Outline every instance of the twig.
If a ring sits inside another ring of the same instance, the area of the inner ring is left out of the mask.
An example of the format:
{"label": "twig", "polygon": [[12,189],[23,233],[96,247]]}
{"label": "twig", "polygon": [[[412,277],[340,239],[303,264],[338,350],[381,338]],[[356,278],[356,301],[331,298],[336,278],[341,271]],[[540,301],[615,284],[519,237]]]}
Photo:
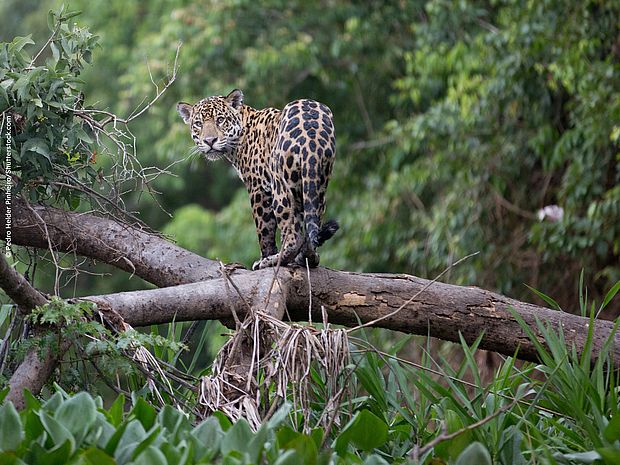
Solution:
{"label": "twig", "polygon": [[308,318],[308,322],[311,326],[312,324],[312,286],[310,274],[309,262],[307,256],[305,259],[307,274],[308,283],[309,291],[309,299]]}
{"label": "twig", "polygon": [[422,447],[414,446],[412,453],[412,457],[414,461],[418,461],[420,456],[422,456],[438,444],[445,441],[453,439],[468,431],[470,431],[482,426],[513,407],[520,401],[516,397],[512,402],[502,407],[488,416],[455,432],[449,434],[444,432]]}
{"label": "twig", "polygon": [[[234,289],[245,305],[248,311],[248,315],[252,313],[252,309],[250,305],[242,294],[240,290],[225,270],[223,263],[220,260],[220,272],[224,279],[226,284],[230,283],[230,284]],[[240,325],[241,324],[236,312],[233,308],[232,312],[236,323]],[[231,302],[231,309],[233,306]]]}
{"label": "twig", "polygon": [[55,29],[50,36],[44,45],[31,61],[29,65],[24,69],[29,70],[33,69],[33,66],[36,61],[43,52],[50,44],[58,32],[62,23],[62,22],[59,18],[59,21],[58,21]]}
{"label": "twig", "polygon": [[389,144],[395,141],[395,137],[384,137],[384,138],[355,142],[350,145],[351,150],[357,151],[365,149],[374,148]]}
{"label": "twig", "polygon": [[512,203],[503,197],[500,193],[493,189],[492,188],[492,193],[498,203],[505,208],[510,211],[521,217],[531,220],[538,220],[537,216],[533,213],[522,209],[516,205]]}
{"label": "twig", "polygon": [[140,116],[156,103],[156,102],[175,81],[178,69],[178,60],[180,49],[182,45],[182,42],[179,42],[177,46],[173,68],[172,75],[161,90],[156,92],[155,97],[143,108],[139,112],[132,114],[125,119],[121,119],[114,115],[110,116],[105,120],[101,122],[101,126],[105,126],[113,121],[117,121],[127,125],[127,124]]}
{"label": "twig", "polygon": [[39,214],[30,203],[26,201],[26,204],[28,208],[37,218],[40,222],[42,224],[50,253],[55,266],[55,273],[54,292],[56,296],[60,296],[59,287],[59,278],[60,280],[59,270],[60,268],[57,260],[55,254],[51,241],[49,232],[46,223]]}
{"label": "twig", "polygon": [[[0,346],[0,377],[3,374],[9,350],[8,350],[11,343],[11,333],[13,332],[15,325],[17,321],[17,316],[15,311],[15,315],[10,315],[11,317],[10,322],[5,335]],[[11,310],[8,311],[11,312]]]}
{"label": "twig", "polygon": [[[397,361],[403,364],[409,365],[420,370],[425,371],[443,378],[446,378],[463,385],[476,389],[485,390],[483,387],[440,371],[434,369],[396,356],[385,352],[378,349],[366,341],[354,337],[350,339],[357,342],[358,344],[363,343],[371,348],[357,351],[352,351],[352,353],[361,353],[372,352],[377,354],[384,359],[389,358]],[[572,417],[542,406],[535,406],[539,410],[550,414],[572,419]],[[515,397],[500,392],[496,392],[495,395],[511,401],[515,400]],[[518,402],[531,407],[532,403],[523,399],[519,399]]]}

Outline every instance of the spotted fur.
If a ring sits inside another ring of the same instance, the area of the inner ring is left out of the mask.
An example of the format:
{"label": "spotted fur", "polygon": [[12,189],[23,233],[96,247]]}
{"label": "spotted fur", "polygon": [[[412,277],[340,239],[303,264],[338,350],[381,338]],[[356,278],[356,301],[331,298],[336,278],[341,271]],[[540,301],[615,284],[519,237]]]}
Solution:
{"label": "spotted fur", "polygon": [[[209,160],[225,158],[231,163],[246,186],[249,194],[261,252],[261,259],[254,263],[253,269],[293,263],[305,265],[307,259],[310,267],[316,267],[320,259],[315,249],[335,233],[339,226],[334,220],[321,224],[325,207],[325,195],[332,169],[335,152],[335,132],[331,110],[324,104],[308,99],[296,100],[288,104],[281,110],[270,108],[257,110],[244,104],[242,91],[235,90],[225,97],[215,96],[206,98],[193,105],[181,102],[177,106],[178,113],[190,127],[191,135],[199,151]],[[276,245],[276,227],[281,230],[281,250],[279,254]]]}

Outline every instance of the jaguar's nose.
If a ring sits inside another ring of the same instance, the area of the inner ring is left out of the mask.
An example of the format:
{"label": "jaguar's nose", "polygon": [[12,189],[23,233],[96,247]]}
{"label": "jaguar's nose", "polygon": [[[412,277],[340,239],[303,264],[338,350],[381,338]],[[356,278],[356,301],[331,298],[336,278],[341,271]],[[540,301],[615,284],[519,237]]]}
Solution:
{"label": "jaguar's nose", "polygon": [[212,147],[217,140],[219,138],[215,137],[205,137],[203,140],[203,142],[211,147]]}

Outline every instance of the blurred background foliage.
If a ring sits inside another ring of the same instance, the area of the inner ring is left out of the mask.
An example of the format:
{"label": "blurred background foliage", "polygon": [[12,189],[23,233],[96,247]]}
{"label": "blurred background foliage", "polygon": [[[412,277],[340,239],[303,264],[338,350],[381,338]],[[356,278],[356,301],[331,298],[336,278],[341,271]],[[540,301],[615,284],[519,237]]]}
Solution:
{"label": "blurred background foliage", "polygon": [[[620,279],[620,2],[596,1],[335,1],[71,0],[69,7],[84,12],[74,20],[98,36],[100,47],[93,51],[93,64],[83,71],[85,103],[126,116],[155,91],[149,72],[158,83],[170,73],[178,41],[182,42],[177,80],[154,108],[131,124],[142,165],[163,167],[188,155],[192,142],[174,107],[178,100],[193,102],[207,95],[225,94],[235,87],[244,89],[247,105],[280,107],[297,97],[310,97],[327,103],[334,110],[338,138],[337,161],[328,194],[328,217],[338,218],[342,230],[322,249],[322,265],[346,270],[405,273],[431,278],[462,256],[480,250],[480,254],[450,271],[447,281],[483,287],[521,299],[534,300],[524,283],[545,291],[570,311],[580,270],[584,268],[595,298]],[[259,255],[249,205],[240,181],[228,165],[195,159],[173,166],[171,176],[159,176],[154,186],[162,193],[155,198],[136,193],[127,195],[127,205],[152,227],[164,231],[181,245],[205,256],[248,265]],[[48,38],[47,11],[61,4],[55,0],[4,0],[0,5],[0,42],[31,33],[38,47]],[[83,275],[66,293],[93,294],[143,286],[134,278],[128,285],[126,275],[116,271],[111,279]],[[559,205],[564,211],[560,221],[539,220],[536,211],[548,205]]]}

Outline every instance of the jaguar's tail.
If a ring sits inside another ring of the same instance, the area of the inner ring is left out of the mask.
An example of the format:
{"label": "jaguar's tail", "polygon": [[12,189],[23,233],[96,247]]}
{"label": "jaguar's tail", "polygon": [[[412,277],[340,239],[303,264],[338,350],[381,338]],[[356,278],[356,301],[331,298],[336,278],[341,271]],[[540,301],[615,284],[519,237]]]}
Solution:
{"label": "jaguar's tail", "polygon": [[310,221],[306,221],[306,228],[308,237],[313,248],[315,249],[320,246],[334,235],[339,228],[339,223],[335,220],[329,220],[319,228],[316,220],[319,218],[310,218]]}
{"label": "jaguar's tail", "polygon": [[339,229],[339,225],[337,221],[333,219],[329,219],[325,224],[323,224],[319,231],[317,236],[316,241],[315,247],[321,246],[324,242],[330,239]]}

